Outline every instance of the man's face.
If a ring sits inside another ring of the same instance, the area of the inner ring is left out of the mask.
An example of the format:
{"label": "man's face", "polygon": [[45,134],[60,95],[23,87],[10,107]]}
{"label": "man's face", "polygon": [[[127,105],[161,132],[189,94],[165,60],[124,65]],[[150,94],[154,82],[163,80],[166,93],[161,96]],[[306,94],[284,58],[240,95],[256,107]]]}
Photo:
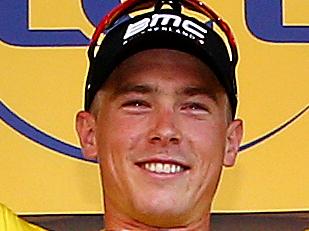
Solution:
{"label": "man's face", "polygon": [[[113,72],[103,88],[97,95],[95,105],[97,113],[91,134],[94,153],[100,164],[103,182],[106,210],[112,209],[144,223],[159,226],[168,226],[172,221],[174,225],[180,225],[184,222],[192,222],[209,211],[212,199],[217,186],[223,164],[231,165],[236,154],[228,151],[234,148],[230,136],[241,122],[237,121],[229,121],[228,101],[223,89],[218,82],[210,69],[198,59],[188,54],[177,51],[158,49],[141,52],[127,59]],[[83,145],[86,153],[88,148]]]}

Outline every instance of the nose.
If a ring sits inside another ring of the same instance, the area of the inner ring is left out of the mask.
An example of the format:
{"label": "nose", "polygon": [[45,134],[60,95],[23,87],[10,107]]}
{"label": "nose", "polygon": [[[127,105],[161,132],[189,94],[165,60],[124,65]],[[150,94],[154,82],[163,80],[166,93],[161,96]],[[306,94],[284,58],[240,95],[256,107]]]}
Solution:
{"label": "nose", "polygon": [[153,144],[159,144],[163,146],[165,146],[171,144],[178,144],[180,143],[182,138],[182,134],[180,129],[177,125],[177,117],[173,111],[166,111],[164,112],[160,111],[162,112],[157,112],[154,116],[149,132],[149,142]]}

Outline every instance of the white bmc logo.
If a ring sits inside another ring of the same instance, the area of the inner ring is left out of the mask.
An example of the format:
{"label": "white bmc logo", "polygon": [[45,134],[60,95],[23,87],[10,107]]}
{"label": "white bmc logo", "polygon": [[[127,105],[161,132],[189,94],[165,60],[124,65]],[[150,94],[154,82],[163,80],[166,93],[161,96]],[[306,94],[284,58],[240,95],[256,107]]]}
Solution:
{"label": "white bmc logo", "polygon": [[197,36],[202,44],[204,39],[207,32],[207,30],[193,22],[189,20],[183,20],[180,16],[168,14],[155,14],[150,18],[145,18],[141,20],[129,25],[123,39],[125,40],[137,34],[146,30],[149,31],[156,31],[160,30],[165,31],[174,31],[180,33],[193,39],[195,39]]}

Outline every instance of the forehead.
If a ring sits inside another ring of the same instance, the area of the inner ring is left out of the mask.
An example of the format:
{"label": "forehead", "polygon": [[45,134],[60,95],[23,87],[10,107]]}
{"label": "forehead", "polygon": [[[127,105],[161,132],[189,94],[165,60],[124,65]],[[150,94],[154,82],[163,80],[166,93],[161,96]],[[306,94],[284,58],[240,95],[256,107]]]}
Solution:
{"label": "forehead", "polygon": [[222,86],[221,86],[212,70],[203,62],[199,59],[187,53],[175,50],[163,49],[151,49],[134,54],[125,60],[119,65],[116,68],[109,77],[105,85],[108,88],[118,88],[124,85],[129,84],[143,85],[143,84],[156,86],[162,84],[162,85],[169,84],[173,89],[177,90],[177,86],[192,86],[208,88],[216,92],[220,92],[224,91]]}

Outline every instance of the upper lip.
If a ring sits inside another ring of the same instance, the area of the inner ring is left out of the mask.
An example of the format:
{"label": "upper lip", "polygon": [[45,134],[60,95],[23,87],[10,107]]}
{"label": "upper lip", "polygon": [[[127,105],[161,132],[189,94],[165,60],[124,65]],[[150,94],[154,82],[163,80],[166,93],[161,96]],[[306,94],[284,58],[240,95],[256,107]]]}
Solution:
{"label": "upper lip", "polygon": [[141,166],[142,164],[149,163],[156,163],[171,164],[178,165],[186,169],[190,169],[192,167],[186,161],[181,158],[174,157],[163,155],[157,155],[149,157],[141,158],[137,161],[135,163],[136,165]]}

